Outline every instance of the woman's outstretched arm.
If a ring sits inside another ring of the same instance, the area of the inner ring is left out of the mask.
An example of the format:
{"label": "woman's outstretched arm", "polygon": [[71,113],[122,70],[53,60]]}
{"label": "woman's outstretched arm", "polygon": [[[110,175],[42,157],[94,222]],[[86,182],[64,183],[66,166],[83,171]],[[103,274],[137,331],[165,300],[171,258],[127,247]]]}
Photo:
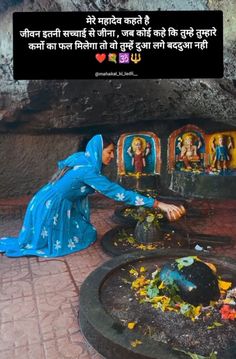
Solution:
{"label": "woman's outstretched arm", "polygon": [[174,205],[164,203],[149,197],[144,196],[134,191],[127,190],[121,186],[116,183],[111,181],[106,177],[102,175],[96,173],[90,170],[86,172],[83,180],[85,184],[89,185],[95,190],[114,200],[136,206],[142,206],[149,207],[160,208],[161,211],[165,212],[169,220],[175,220],[185,213],[184,207],[178,207]]}

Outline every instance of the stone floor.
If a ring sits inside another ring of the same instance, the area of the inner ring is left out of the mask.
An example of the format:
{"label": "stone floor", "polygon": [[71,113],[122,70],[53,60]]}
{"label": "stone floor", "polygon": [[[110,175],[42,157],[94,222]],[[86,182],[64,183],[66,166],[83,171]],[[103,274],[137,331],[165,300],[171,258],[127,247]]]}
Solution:
{"label": "stone floor", "polygon": [[[100,246],[100,239],[105,232],[116,225],[111,218],[114,208],[114,202],[109,200],[104,203],[101,199],[93,203],[92,220],[98,231],[98,240],[93,246],[81,252],[63,257],[49,260],[37,257],[12,259],[0,255],[0,359],[101,359],[102,357],[87,343],[82,334],[78,322],[79,300],[80,286],[90,272],[110,258],[103,252]],[[236,258],[236,201],[192,201],[193,206],[201,207],[205,214],[201,219],[194,217],[181,225],[203,233],[229,235],[235,240],[233,244],[227,248],[217,248],[214,252]],[[22,219],[11,216],[2,216],[0,223],[0,236],[17,235]]]}

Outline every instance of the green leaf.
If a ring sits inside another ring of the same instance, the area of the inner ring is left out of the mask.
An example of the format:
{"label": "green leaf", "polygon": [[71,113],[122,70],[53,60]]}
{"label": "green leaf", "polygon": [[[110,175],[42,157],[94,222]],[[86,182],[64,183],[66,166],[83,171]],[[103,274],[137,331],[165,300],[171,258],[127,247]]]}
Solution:
{"label": "green leaf", "polygon": [[147,296],[148,294],[149,298],[152,298],[158,295],[159,293],[159,289],[156,287],[149,287],[147,292]]}
{"label": "green leaf", "polygon": [[224,325],[223,324],[218,322],[214,322],[213,325],[217,327]]}
{"label": "green leaf", "polygon": [[217,355],[216,352],[209,353],[211,354],[208,356],[203,356],[198,354],[185,351],[180,349],[174,348],[175,350],[185,353],[185,354],[190,356],[193,359],[217,359]]}
{"label": "green leaf", "polygon": [[139,300],[139,303],[142,304],[146,302],[147,301],[143,298]]}
{"label": "green leaf", "polygon": [[189,257],[184,257],[176,259],[176,262],[179,264],[177,265],[179,270],[180,270],[184,267],[188,267],[188,266],[192,265],[197,258],[196,256],[187,256]]}
{"label": "green leaf", "polygon": [[223,324],[218,322],[214,322],[212,325],[207,327],[207,329],[211,329],[210,330],[215,328],[218,327],[222,326]]}
{"label": "green leaf", "polygon": [[180,263],[177,265],[178,269],[179,270],[180,270],[185,266],[181,263]]}
{"label": "green leaf", "polygon": [[155,217],[153,213],[149,214],[146,218],[146,220],[148,223],[152,223],[154,221]]}
{"label": "green leaf", "polygon": [[135,243],[135,239],[134,238],[130,236],[130,237],[127,238],[127,242],[130,244],[134,244]]}

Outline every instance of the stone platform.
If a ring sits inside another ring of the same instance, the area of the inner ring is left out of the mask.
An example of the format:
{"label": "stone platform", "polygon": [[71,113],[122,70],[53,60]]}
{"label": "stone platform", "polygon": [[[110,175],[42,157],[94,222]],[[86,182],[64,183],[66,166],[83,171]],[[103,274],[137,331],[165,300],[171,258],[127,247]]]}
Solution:
{"label": "stone platform", "polygon": [[[111,219],[116,203],[108,199],[103,200],[100,196],[95,196],[92,200],[92,221],[98,231],[98,240],[93,246],[81,252],[63,257],[54,259],[36,258],[37,257],[12,259],[0,255],[0,346],[0,359],[102,359],[86,341],[81,333],[77,318],[79,307],[79,296],[81,284],[90,273],[110,258],[103,253],[100,244],[101,236],[116,225]],[[206,208],[208,215],[200,219],[193,218],[182,224],[195,231],[210,234],[231,236],[234,240],[233,245],[221,248],[213,248],[212,253],[236,258],[236,225],[235,221],[236,207],[236,200],[214,201],[194,200],[193,205]],[[14,213],[14,200],[10,204],[5,200],[5,209],[8,204],[12,210],[13,216],[4,212],[6,216],[2,216],[0,200],[0,236],[16,236],[21,226],[22,218]]]}

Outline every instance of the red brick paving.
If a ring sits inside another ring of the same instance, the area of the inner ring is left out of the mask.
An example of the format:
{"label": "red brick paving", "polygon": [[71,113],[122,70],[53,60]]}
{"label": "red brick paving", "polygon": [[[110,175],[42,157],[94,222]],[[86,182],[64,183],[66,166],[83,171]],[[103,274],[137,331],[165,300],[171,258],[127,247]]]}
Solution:
{"label": "red brick paving", "polygon": [[[36,258],[8,258],[0,255],[1,274],[0,286],[0,359],[101,359],[102,357],[87,343],[82,334],[77,320],[79,295],[80,286],[88,275],[110,257],[104,254],[100,246],[101,236],[115,225],[111,218],[114,208],[114,202],[106,199],[105,202],[99,198],[95,198],[92,203],[97,207],[92,209],[92,221],[98,231],[98,241],[89,248],[81,252],[63,257],[54,259]],[[206,212],[204,217],[183,221],[183,225],[192,230],[205,233],[231,236],[235,242],[228,248],[217,248],[213,252],[236,258],[236,201],[213,201],[193,200],[192,206],[200,207]],[[21,216],[26,203],[26,199],[14,202],[0,201],[0,211],[1,215],[10,213],[1,209],[5,206],[14,216],[10,218],[6,216],[0,223],[0,236],[16,236],[21,226],[22,219],[17,217]],[[18,205],[19,211],[14,211]]]}

